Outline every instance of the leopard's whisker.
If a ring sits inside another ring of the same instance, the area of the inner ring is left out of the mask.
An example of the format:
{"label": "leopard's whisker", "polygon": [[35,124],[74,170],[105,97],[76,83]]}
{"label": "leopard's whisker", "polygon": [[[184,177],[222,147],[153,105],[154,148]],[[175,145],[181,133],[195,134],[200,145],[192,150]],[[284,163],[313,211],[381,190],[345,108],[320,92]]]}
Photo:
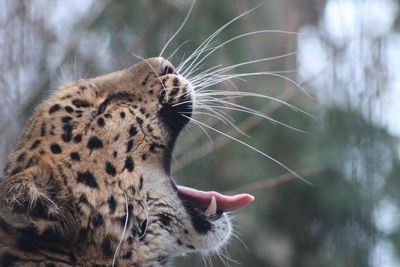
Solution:
{"label": "leopard's whisker", "polygon": [[121,245],[123,241],[126,231],[128,225],[129,217],[128,199],[126,194],[124,191],[125,203],[125,210],[126,214],[124,226],[122,234],[118,244],[114,253],[112,264],[112,267],[116,266],[115,265],[116,259],[118,255],[120,248]]}
{"label": "leopard's whisker", "polygon": [[186,79],[191,81],[198,77],[204,77],[203,74],[209,72],[207,71],[213,70],[222,66],[223,66],[223,64],[219,64],[219,65],[214,66],[198,74],[192,77],[191,75],[194,73],[188,73],[186,76],[185,74]]}
{"label": "leopard's whisker", "polygon": [[[203,126],[198,123],[194,121],[192,122],[196,125],[205,133],[211,144],[213,144],[212,138],[211,137],[206,130],[205,130]],[[180,112],[181,115],[185,117],[187,117],[184,113],[186,112]]]}
{"label": "leopard's whisker", "polygon": [[[243,62],[230,66],[216,70],[211,72],[210,70],[214,68],[214,67],[200,73],[198,77],[196,77],[190,78],[190,81],[195,83],[196,81],[201,80],[214,75],[214,74],[218,74],[226,72],[235,68],[239,67],[256,63],[264,62],[282,58],[284,58],[297,54],[297,52],[290,52],[292,53],[288,53],[277,56],[258,59]],[[290,70],[288,71],[273,71],[271,72],[278,73],[284,73],[293,72],[296,70]]]}
{"label": "leopard's whisker", "polygon": [[224,104],[235,106],[236,107],[219,106],[221,105],[217,106],[207,105],[210,107],[218,109],[224,109],[238,111],[249,114],[257,116],[268,120],[272,122],[283,126],[295,131],[305,134],[307,134],[307,132],[305,131],[289,125],[274,119],[266,115],[256,111],[253,109],[245,107],[244,106],[228,102]]}
{"label": "leopard's whisker", "polygon": [[196,1],[197,0],[192,0],[192,3],[184,19],[184,20],[180,26],[177,30],[170,38],[164,46],[159,55],[159,57],[162,57],[162,55],[170,43],[176,36],[179,33],[186,23],[191,13],[193,8]]}
{"label": "leopard's whisker", "polygon": [[189,40],[187,40],[185,41],[176,48],[167,59],[169,61],[171,61],[174,56],[179,50],[179,49],[185,45],[185,44],[189,42]]}
{"label": "leopard's whisker", "polygon": [[[219,80],[223,80],[222,82],[228,81],[231,79],[225,79],[229,74],[222,75],[218,74],[213,74],[215,75],[212,75],[205,77],[202,79],[198,81],[192,81],[192,85],[197,89],[195,90],[200,90],[201,88],[205,86],[210,85],[210,86],[216,84],[215,82],[219,83],[218,82]],[[236,79],[238,80],[245,81],[245,79],[232,77],[232,79]],[[232,73],[231,75],[233,75]]]}
{"label": "leopard's whisker", "polygon": [[191,69],[190,68],[194,69],[202,62],[212,54],[220,48],[224,46],[229,43],[241,38],[252,35],[264,33],[278,33],[293,34],[297,35],[297,33],[293,32],[282,31],[278,30],[258,30],[260,31],[255,31],[242,34],[241,34],[230,39],[222,43],[216,47],[204,56],[196,63],[192,65],[189,66],[186,70],[186,71]]}
{"label": "leopard's whisker", "polygon": [[258,76],[263,75],[272,76],[284,79],[293,85],[297,88],[298,88],[304,93],[311,98],[314,99],[314,97],[307,92],[299,83],[283,75],[277,73],[271,72],[253,72],[251,73],[241,73],[237,74],[221,75],[222,76],[219,81],[216,81],[212,83],[202,87],[198,88],[198,90],[201,90],[208,87],[224,81],[239,77]]}
{"label": "leopard's whisker", "polygon": [[[219,109],[225,109],[241,111],[247,113],[265,118],[274,122],[277,123],[284,125],[292,129],[292,127],[284,124],[269,117],[266,117],[266,115],[255,110],[242,105],[230,102],[220,98],[210,98],[212,99],[200,100],[199,102],[208,107]],[[222,105],[215,106],[209,104],[209,103],[218,104],[224,104]],[[235,108],[224,106],[223,105],[229,105],[234,107]],[[304,131],[297,129],[295,130],[305,133]]]}
{"label": "leopard's whisker", "polygon": [[[199,74],[196,74],[196,72],[200,71],[204,65],[204,63],[195,70],[194,69],[190,71],[186,74],[185,73],[185,77],[188,79],[186,80],[192,80],[197,77],[199,77]],[[213,69],[215,70],[217,68],[223,66],[223,64],[218,64],[220,65],[217,65],[201,72],[200,74],[205,73],[208,71],[211,71]],[[192,76],[193,75],[195,76]]]}
{"label": "leopard's whisker", "polygon": [[[250,138],[250,136],[244,132],[238,127],[234,124],[234,121],[232,117],[227,114],[227,113],[220,110],[216,110],[214,107],[207,105],[202,105],[197,108],[204,109],[205,109],[217,114],[224,117],[224,118],[227,117],[230,119],[227,119],[225,124],[229,124],[232,127],[242,135],[248,138]],[[206,112],[206,115],[213,115],[211,114],[207,114]],[[218,119],[218,116],[217,117]]]}
{"label": "leopard's whisker", "polygon": [[223,252],[222,253],[219,251],[216,252],[217,255],[221,261],[224,265],[225,266],[230,266],[230,263],[239,264],[241,263],[239,261],[232,258],[229,253],[226,246],[222,248]]}
{"label": "leopard's whisker", "polygon": [[274,162],[280,166],[285,169],[296,177],[308,184],[311,185],[313,184],[307,180],[282,163],[273,157],[258,149],[228,134],[208,125],[192,118],[183,114],[180,114],[185,117],[191,121],[196,122],[201,125],[222,135],[239,143],[260,154]]}
{"label": "leopard's whisker", "polygon": [[[214,114],[206,112],[198,111],[194,112],[181,112],[179,113],[187,114],[191,114],[195,115],[199,114],[202,115],[206,115],[210,116],[219,120],[225,124],[226,124],[227,126],[228,122],[225,118],[222,118]],[[209,110],[208,108],[207,110]]]}
{"label": "leopard's whisker", "polygon": [[[149,206],[148,208],[147,202],[143,202],[143,200],[141,200],[139,201],[144,211],[145,215],[145,220],[146,224],[144,229],[142,233],[139,237],[140,240],[142,238],[146,235],[149,223],[148,216],[149,213],[148,212]],[[142,220],[141,225],[143,222]]]}
{"label": "leopard's whisker", "polygon": [[[197,60],[204,50],[218,34],[231,24],[242,17],[252,12],[260,6],[263,4],[259,4],[253,8],[237,16],[223,25],[206,39],[206,40],[202,42],[196,50],[180,65],[179,65],[177,69],[179,73],[183,69],[194,57],[194,59],[186,69],[190,69],[190,68]],[[202,51],[197,56],[193,56],[193,54],[198,51]]]}
{"label": "leopard's whisker", "polygon": [[239,241],[244,247],[247,251],[250,251],[248,247],[245,243],[239,236],[239,232],[235,231],[234,228],[232,228],[231,235]]}
{"label": "leopard's whisker", "polygon": [[[278,102],[297,112],[299,112],[314,118],[315,116],[296,106],[280,99],[266,95],[258,93],[249,92],[237,91],[221,91],[205,90],[200,92],[196,92],[196,99],[203,99],[203,97],[205,97],[216,96],[212,99],[228,99],[244,97],[255,97],[267,99]],[[222,96],[224,97],[219,97]]]}
{"label": "leopard's whisker", "polygon": [[[193,56],[197,56],[199,54],[213,49],[214,47],[212,43],[208,45],[210,46],[206,48],[202,51],[193,52],[192,54]],[[190,73],[186,73],[188,74],[184,74],[185,77],[188,77],[192,74]],[[185,61],[184,56],[183,56],[179,65],[178,66],[182,64],[182,63],[184,59]],[[179,67],[176,68],[178,73],[180,72]],[[183,73],[179,73],[182,75],[180,76],[183,76]],[[201,68],[200,66],[199,69]]]}

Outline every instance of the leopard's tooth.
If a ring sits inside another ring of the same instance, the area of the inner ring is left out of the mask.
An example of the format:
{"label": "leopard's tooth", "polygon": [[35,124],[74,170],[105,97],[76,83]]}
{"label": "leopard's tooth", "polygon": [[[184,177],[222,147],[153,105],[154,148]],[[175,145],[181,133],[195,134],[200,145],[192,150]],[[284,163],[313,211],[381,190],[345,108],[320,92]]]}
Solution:
{"label": "leopard's tooth", "polygon": [[213,195],[210,202],[210,203],[207,209],[206,208],[206,212],[210,215],[216,214],[217,210],[217,204],[216,199]]}

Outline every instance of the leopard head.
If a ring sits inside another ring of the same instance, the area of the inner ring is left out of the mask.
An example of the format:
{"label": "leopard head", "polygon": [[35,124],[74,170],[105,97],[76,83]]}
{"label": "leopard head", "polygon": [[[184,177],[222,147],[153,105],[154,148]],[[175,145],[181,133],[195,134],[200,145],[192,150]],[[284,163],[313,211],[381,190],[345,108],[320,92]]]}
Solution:
{"label": "leopard head", "polygon": [[[227,241],[231,233],[231,224],[226,212],[240,207],[253,199],[248,195],[225,196],[216,192],[206,192],[176,185],[170,173],[172,152],[179,133],[190,120],[196,100],[195,93],[190,83],[175,70],[171,63],[162,58],[149,58],[125,69],[95,78],[73,82],[60,87],[52,96],[38,107],[19,141],[18,149],[10,156],[9,167],[5,174],[5,180],[0,186],[0,219],[15,229],[17,238],[33,244],[35,248],[44,251],[50,246],[54,252],[57,246],[74,255],[72,264],[88,263],[109,264],[114,261],[123,264],[140,264],[165,265],[171,257],[193,251],[215,251]],[[28,237],[24,234],[27,228],[32,230]],[[54,237],[49,241],[49,231]]]}

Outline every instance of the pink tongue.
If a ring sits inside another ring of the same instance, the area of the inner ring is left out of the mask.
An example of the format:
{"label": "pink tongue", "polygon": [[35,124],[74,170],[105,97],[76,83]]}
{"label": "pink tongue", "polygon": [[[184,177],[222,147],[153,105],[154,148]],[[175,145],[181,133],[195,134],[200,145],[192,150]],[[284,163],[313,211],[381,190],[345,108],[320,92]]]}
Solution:
{"label": "pink tongue", "polygon": [[254,200],[254,196],[247,194],[241,194],[230,196],[224,195],[214,191],[202,191],[198,190],[188,187],[177,185],[178,189],[181,194],[187,199],[195,203],[202,208],[207,208],[210,203],[212,196],[216,197],[218,211],[219,210],[224,212],[229,211],[236,210],[246,205]]}

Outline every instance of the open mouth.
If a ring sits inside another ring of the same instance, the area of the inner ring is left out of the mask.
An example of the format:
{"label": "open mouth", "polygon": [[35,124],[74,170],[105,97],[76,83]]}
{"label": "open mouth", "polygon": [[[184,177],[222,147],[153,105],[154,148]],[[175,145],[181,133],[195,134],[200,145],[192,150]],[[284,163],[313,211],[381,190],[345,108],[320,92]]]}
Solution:
{"label": "open mouth", "polygon": [[231,196],[225,195],[218,192],[212,191],[203,191],[184,186],[177,186],[179,192],[183,197],[189,201],[194,205],[200,208],[210,215],[216,214],[218,212],[226,212],[236,210],[246,205],[254,200],[254,196],[247,194],[239,194]]}
{"label": "open mouth", "polygon": [[191,217],[194,228],[200,233],[206,233],[213,227],[210,221],[214,221],[220,219],[224,212],[234,211],[246,205],[254,200],[254,196],[247,194],[239,194],[231,196],[226,195],[213,191],[203,191],[188,187],[177,185],[178,195],[182,201],[184,206]]}

